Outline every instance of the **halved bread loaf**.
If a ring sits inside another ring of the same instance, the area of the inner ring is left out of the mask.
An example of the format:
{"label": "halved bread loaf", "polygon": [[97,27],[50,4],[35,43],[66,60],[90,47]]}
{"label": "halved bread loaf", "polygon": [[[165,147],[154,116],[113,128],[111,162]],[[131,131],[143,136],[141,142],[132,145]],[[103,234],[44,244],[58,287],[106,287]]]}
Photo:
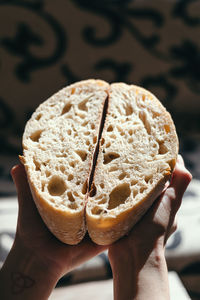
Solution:
{"label": "halved bread loaf", "polygon": [[102,135],[100,142],[100,147],[93,182],[94,196],[88,198],[86,209],[86,217],[89,234],[94,241],[99,244],[109,244],[115,241],[120,237],[127,233],[146,211],[163,189],[166,182],[170,177],[172,171],[175,165],[178,148],[178,142],[174,125],[169,114],[157,99],[149,92],[137,86],[131,86],[121,83],[111,84],[109,92],[109,101],[107,113]]}
{"label": "halved bread loaf", "polygon": [[62,90],[40,105],[26,126],[23,138],[24,155],[20,158],[24,164],[32,193],[38,209],[45,223],[55,236],[62,241],[69,244],[76,244],[81,241],[85,234],[87,227],[90,236],[95,243],[102,244],[110,244],[126,234],[152,204],[161,191],[172,173],[178,153],[178,140],[173,122],[169,114],[157,99],[149,92],[141,88],[120,83],[110,85],[100,80],[87,80],[72,85]]}

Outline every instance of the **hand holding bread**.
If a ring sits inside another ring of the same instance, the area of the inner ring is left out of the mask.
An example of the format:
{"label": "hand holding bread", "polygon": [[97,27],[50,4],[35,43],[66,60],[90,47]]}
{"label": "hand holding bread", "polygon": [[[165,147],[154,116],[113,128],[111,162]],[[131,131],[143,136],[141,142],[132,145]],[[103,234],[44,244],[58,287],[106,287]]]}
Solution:
{"label": "hand holding bread", "polygon": [[183,195],[192,178],[191,174],[185,169],[183,158],[179,154],[170,184],[168,186],[156,200],[152,206],[145,215],[133,228],[128,235],[109,246],[108,255],[112,270],[113,275],[114,295],[114,300],[129,299],[170,299],[167,264],[165,258],[165,246],[169,237],[176,229],[176,214],[181,204]]}
{"label": "hand holding bread", "polygon": [[[13,168],[11,173],[17,189],[19,206],[18,222],[17,229],[13,246],[0,273],[0,289],[5,299],[16,299],[16,297],[22,299],[47,299],[61,276],[67,273],[77,266],[106,249],[106,246],[100,246],[92,242],[87,236],[77,246],[66,245],[62,243],[51,234],[42,221],[34,204],[24,168],[21,164]],[[169,299],[166,262],[164,256],[164,249],[166,240],[174,229],[174,221],[176,213],[181,203],[182,197],[187,186],[191,179],[191,175],[185,168],[183,162],[179,156],[178,162],[172,175],[172,180],[169,186],[156,201],[141,221],[136,224],[129,234],[118,241],[109,246],[108,254],[113,273],[114,281],[114,299],[118,300],[134,298],[147,299],[155,299],[155,297]],[[28,278],[34,285],[24,286],[22,280],[18,286],[20,275],[21,279]],[[17,274],[17,284],[13,279],[12,274]]]}

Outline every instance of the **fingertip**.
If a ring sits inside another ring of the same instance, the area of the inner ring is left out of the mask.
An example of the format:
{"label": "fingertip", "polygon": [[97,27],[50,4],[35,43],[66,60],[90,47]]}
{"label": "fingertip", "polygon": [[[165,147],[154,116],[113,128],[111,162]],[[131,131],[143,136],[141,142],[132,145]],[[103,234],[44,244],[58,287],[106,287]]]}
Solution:
{"label": "fingertip", "polygon": [[188,183],[189,184],[193,177],[191,173],[186,169],[187,172],[185,172],[185,177],[187,177]]}
{"label": "fingertip", "polygon": [[189,183],[192,179],[192,175],[189,171],[185,166],[183,158],[181,156],[181,160],[178,161],[175,168],[174,174],[176,177],[176,175],[180,177],[184,178],[184,181]]}
{"label": "fingertip", "polygon": [[10,172],[10,173],[12,177],[14,181],[15,179],[16,178],[18,173],[20,172],[20,168],[21,168],[20,164],[13,166]]}
{"label": "fingertip", "polygon": [[178,154],[177,161],[178,164],[185,166],[184,160],[181,154]]}
{"label": "fingertip", "polygon": [[23,196],[21,195],[25,193],[26,193],[26,196],[29,192],[29,187],[26,174],[25,168],[23,164],[19,163],[18,165],[13,166],[10,172],[14,183],[19,197]]}
{"label": "fingertip", "polygon": [[175,190],[177,195],[179,195],[179,197],[182,197],[192,179],[192,175],[185,167],[182,163],[177,163],[175,169],[173,173],[172,179],[170,183],[170,187],[171,187]]}
{"label": "fingertip", "polygon": [[184,160],[182,156],[182,155],[179,154],[177,158],[176,166],[175,167],[174,171],[175,175],[178,174],[180,175],[180,172],[182,176],[186,178],[184,179],[188,179],[189,183],[190,182],[192,178],[192,174],[189,171],[185,166]]}
{"label": "fingertip", "polygon": [[25,173],[24,167],[21,163],[19,164],[18,164],[12,167],[12,168],[10,172],[11,175],[14,181],[19,175],[21,175]]}
{"label": "fingertip", "polygon": [[12,167],[10,171],[10,175],[11,173],[12,178],[15,177],[16,170],[18,169],[19,165],[16,165]]}

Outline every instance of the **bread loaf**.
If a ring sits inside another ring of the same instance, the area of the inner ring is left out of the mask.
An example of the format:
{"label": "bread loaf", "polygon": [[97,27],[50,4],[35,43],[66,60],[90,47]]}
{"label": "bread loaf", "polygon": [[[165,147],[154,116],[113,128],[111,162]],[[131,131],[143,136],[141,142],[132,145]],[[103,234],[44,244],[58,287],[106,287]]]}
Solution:
{"label": "bread loaf", "polygon": [[109,84],[100,80],[86,80],[74,84],[63,89],[40,105],[27,123],[23,137],[23,155],[21,159],[25,167],[29,183],[35,203],[44,221],[52,233],[61,241],[68,244],[77,244],[82,240],[87,229],[93,241],[99,244],[111,244],[128,232],[147,210],[163,189],[174,168],[178,152],[178,141],[174,125],[170,115],[154,95],[140,87],[121,83]]}

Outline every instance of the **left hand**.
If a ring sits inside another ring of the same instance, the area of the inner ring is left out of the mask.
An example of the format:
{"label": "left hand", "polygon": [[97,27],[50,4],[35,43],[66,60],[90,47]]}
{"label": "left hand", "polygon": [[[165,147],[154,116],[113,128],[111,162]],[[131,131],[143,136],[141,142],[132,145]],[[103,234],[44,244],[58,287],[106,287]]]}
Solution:
{"label": "left hand", "polygon": [[50,268],[52,272],[59,274],[60,277],[85,261],[91,258],[106,249],[106,247],[97,245],[91,241],[89,237],[86,235],[82,242],[77,245],[66,245],[61,242],[49,231],[39,215],[32,197],[25,171],[24,166],[20,164],[14,167],[11,172],[15,184],[17,189],[18,196],[19,210],[17,228],[15,240],[14,242],[23,246],[23,250],[28,251],[41,263],[41,267],[44,266]]}

